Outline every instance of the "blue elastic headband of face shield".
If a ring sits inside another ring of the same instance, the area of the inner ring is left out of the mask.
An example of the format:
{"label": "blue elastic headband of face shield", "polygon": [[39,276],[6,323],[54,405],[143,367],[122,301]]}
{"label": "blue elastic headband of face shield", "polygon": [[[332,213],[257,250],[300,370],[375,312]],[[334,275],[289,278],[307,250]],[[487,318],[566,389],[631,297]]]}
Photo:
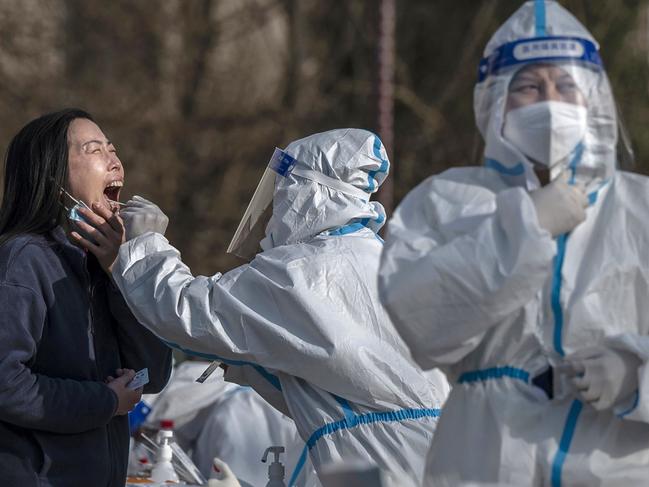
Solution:
{"label": "blue elastic headband of face shield", "polygon": [[276,148],[268,164],[268,168],[283,177],[288,177],[291,173],[320,184],[329,188],[360,199],[367,202],[369,200],[371,192],[358,188],[351,184],[335,178],[326,175],[321,172],[315,170],[298,167],[296,167],[297,160],[285,151]]}
{"label": "blue elastic headband of face shield", "polygon": [[575,37],[550,36],[552,37],[539,37],[520,40],[504,44],[493,51],[491,55],[482,59],[479,64],[478,83],[484,81],[487,77],[497,74],[503,70],[519,64],[527,64],[557,61],[572,61],[587,65],[597,70],[603,69],[603,64],[596,45],[589,40]]}
{"label": "blue elastic headband of face shield", "polygon": [[284,177],[286,177],[290,174],[294,167],[296,163],[296,159],[286,152],[278,148],[276,148],[267,166],[278,174]]}

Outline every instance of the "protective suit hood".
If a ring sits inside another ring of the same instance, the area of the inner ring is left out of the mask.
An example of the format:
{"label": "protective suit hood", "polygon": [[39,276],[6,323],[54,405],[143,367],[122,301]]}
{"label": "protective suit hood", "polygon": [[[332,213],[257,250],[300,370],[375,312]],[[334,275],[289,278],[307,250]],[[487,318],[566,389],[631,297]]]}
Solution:
{"label": "protective suit hood", "polygon": [[[284,151],[295,159],[295,169],[285,176],[276,176],[272,216],[266,228],[266,235],[261,244],[263,251],[282,245],[304,242],[325,231],[343,233],[348,229],[356,229],[362,226],[378,231],[385,222],[385,210],[379,202],[369,201],[370,195],[376,191],[388,175],[389,165],[386,150],[378,136],[368,131],[359,129],[339,129],[316,134],[293,142]],[[358,197],[353,194],[359,190],[367,197]],[[333,187],[339,185],[343,192]]]}
{"label": "protective suit hood", "polygon": [[588,31],[574,16],[553,0],[536,0],[526,2],[498,29],[486,46],[479,70],[479,80],[474,91],[474,108],[477,125],[485,141],[485,165],[498,171],[509,185],[522,186],[529,190],[537,188],[540,184],[533,170],[533,163],[503,135],[507,99],[510,82],[521,69],[534,64],[546,64],[558,66],[572,77],[587,103],[587,124],[584,138],[561,163],[562,169],[571,170],[573,179],[582,182],[590,189],[595,189],[610,178],[615,170],[618,135],[618,122],[612,92],[599,55],[599,45]]}

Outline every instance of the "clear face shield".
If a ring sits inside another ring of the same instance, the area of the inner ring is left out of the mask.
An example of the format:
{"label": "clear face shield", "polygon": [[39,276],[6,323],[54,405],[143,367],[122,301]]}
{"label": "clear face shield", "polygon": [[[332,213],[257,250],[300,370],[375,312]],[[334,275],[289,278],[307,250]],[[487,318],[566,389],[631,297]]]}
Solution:
{"label": "clear face shield", "polygon": [[258,251],[259,243],[265,235],[266,226],[272,215],[272,207],[275,185],[275,180],[277,176],[285,177],[290,174],[296,162],[292,156],[280,149],[276,148],[267,166],[248,206],[228,247],[227,252],[234,254],[246,260],[250,260]]}
{"label": "clear face shield", "polygon": [[607,77],[605,73],[595,44],[585,39],[566,37],[546,37],[516,41],[503,45],[481,62],[480,75],[481,90],[477,90],[476,104],[477,118],[487,124],[486,133],[486,164],[512,172],[523,167],[523,160],[532,165],[536,174],[547,172],[550,181],[565,171],[569,171],[570,179],[596,184],[610,178],[619,160],[628,166],[634,159],[626,133],[619,119]]}
{"label": "clear face shield", "polygon": [[227,252],[232,253],[246,260],[250,260],[258,253],[260,241],[265,237],[266,227],[272,215],[276,178],[280,177],[287,178],[294,175],[319,184],[332,190],[340,192],[366,202],[370,200],[370,193],[341,180],[330,177],[320,172],[306,168],[306,164],[302,164],[296,167],[298,161],[288,153],[280,149],[276,148],[230,243]]}

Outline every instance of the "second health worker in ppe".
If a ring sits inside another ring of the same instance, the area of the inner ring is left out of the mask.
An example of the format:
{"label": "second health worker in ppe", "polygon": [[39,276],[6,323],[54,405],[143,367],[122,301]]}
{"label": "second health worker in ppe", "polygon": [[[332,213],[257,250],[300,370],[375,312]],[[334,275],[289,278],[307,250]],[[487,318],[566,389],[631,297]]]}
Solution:
{"label": "second health worker in ppe", "polygon": [[485,139],[485,167],[455,168],[426,180],[405,198],[391,222],[381,267],[380,288],[386,305],[417,362],[425,368],[441,366],[455,382],[430,451],[425,485],[445,486],[478,481],[500,485],[644,485],[649,474],[649,298],[649,179],[615,169],[619,132],[614,102],[594,38],[573,16],[553,0],[526,2],[496,33],[486,47],[474,98],[477,124]]}
{"label": "second health worker in ppe", "polygon": [[[263,219],[265,203],[272,199],[272,215],[261,243],[263,250],[249,263],[222,275],[194,277],[177,252],[160,233],[147,232],[122,244],[111,274],[137,317],[150,329],[174,347],[231,364],[227,376],[249,384],[277,408],[292,417],[306,445],[302,459],[288,481],[293,485],[309,456],[317,471],[325,464],[342,460],[371,462],[419,485],[423,473],[425,456],[435,428],[442,398],[438,389],[411,360],[406,347],[378,299],[377,276],[382,243],[376,233],[386,217],[381,204],[368,201],[387,175],[388,161],[382,142],[372,133],[352,128],[321,133],[291,143],[285,151],[277,150],[231,247],[238,252],[251,250],[245,239]],[[151,213],[145,206],[126,212],[131,224]],[[85,245],[97,253],[102,250],[86,241]],[[101,245],[102,235],[93,236]]]}

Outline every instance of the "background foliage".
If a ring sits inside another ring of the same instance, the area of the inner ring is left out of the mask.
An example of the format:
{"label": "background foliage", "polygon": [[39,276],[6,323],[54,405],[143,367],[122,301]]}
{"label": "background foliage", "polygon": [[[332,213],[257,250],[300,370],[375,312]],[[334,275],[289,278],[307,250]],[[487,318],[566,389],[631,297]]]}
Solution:
{"label": "background foliage", "polygon": [[[274,146],[284,147],[293,139],[331,128],[353,126],[374,129],[378,0],[20,0],[1,0],[0,9],[0,150],[4,151],[11,137],[31,118],[69,105],[89,110],[116,145],[127,172],[125,197],[138,193],[157,202],[170,216],[168,236],[195,272],[211,274],[241,264],[224,251]],[[396,201],[425,177],[453,165],[480,164],[481,142],[473,120],[472,95],[479,60],[489,36],[522,3],[517,0],[397,0],[394,146],[393,173]],[[649,101],[649,9],[648,0],[562,0],[563,4],[589,27],[602,46],[603,57],[636,152],[635,171],[649,173],[649,139],[645,136]]]}

